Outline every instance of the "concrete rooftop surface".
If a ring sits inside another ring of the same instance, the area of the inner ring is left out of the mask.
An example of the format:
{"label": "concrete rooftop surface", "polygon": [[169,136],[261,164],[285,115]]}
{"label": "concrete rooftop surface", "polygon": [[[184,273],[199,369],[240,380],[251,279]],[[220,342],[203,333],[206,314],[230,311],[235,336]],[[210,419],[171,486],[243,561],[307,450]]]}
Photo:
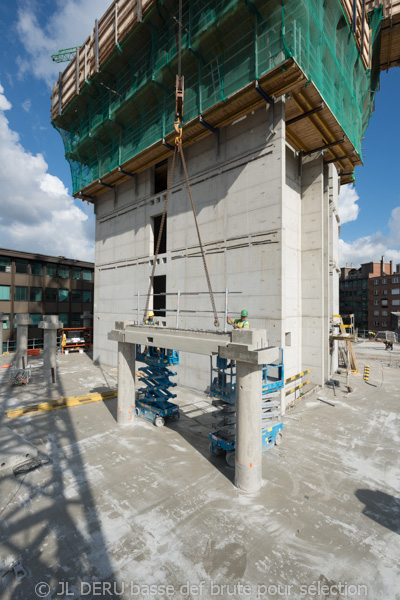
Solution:
{"label": "concrete rooftop surface", "polygon": [[[115,399],[8,419],[6,410],[47,400],[115,389],[117,370],[95,367],[88,355],[57,356],[59,383],[46,387],[41,374],[41,359],[32,359],[32,380],[26,387],[9,387],[9,368],[0,369],[1,427],[6,426],[37,448],[38,456],[52,461],[18,478],[11,469],[0,471],[0,597],[4,600],[32,600],[36,598],[209,599],[217,598],[282,599],[329,599],[362,598],[385,600],[400,600],[400,477],[399,473],[400,347],[389,353],[380,342],[364,342],[355,346],[361,372],[365,363],[371,367],[369,383],[362,376],[351,375],[352,394],[345,393],[346,374],[337,375],[340,387],[326,387],[300,401],[284,418],[283,444],[263,453],[263,485],[259,494],[241,494],[233,485],[233,471],[222,458],[210,455],[208,436],[216,411],[205,394],[177,387],[182,419],[160,428],[138,418],[133,426],[117,427]],[[17,561],[27,573],[20,580],[10,568]],[[0,365],[9,364],[10,356],[2,355]]]}

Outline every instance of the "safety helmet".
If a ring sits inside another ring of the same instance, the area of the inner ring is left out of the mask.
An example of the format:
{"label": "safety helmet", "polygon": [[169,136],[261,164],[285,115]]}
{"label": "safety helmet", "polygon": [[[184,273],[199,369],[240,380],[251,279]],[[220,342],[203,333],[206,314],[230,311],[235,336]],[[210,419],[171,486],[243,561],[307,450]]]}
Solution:
{"label": "safety helmet", "polygon": [[246,310],[242,310],[241,312],[241,316],[243,317],[247,317],[248,315],[248,311]]}
{"label": "safety helmet", "polygon": [[153,317],[154,316],[154,312],[153,311],[149,311],[148,313],[148,317]]}

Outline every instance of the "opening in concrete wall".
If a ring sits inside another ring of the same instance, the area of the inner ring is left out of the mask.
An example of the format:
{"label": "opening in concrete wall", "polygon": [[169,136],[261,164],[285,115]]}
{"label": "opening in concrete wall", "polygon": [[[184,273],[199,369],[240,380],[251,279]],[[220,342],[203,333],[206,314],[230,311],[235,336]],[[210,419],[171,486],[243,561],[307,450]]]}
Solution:
{"label": "opening in concrete wall", "polygon": [[[158,239],[161,224],[162,214],[152,218],[153,238],[153,254],[157,253],[156,252],[156,247]],[[159,250],[159,254],[164,254],[167,250],[167,214],[166,216],[162,233]]]}
{"label": "opening in concrete wall", "polygon": [[154,170],[154,194],[160,193],[167,189],[168,177],[168,162],[169,161],[165,160],[156,164]]}
{"label": "opening in concrete wall", "polygon": [[161,275],[159,276],[155,276],[153,282],[153,309],[156,316],[165,317],[166,313],[166,275]]}

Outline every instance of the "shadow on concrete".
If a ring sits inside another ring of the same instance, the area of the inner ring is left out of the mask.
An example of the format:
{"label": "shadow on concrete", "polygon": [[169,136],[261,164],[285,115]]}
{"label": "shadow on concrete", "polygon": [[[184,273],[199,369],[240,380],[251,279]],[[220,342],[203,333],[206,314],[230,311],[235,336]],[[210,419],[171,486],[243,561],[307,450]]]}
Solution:
{"label": "shadow on concrete", "polygon": [[[41,447],[42,451],[37,458],[51,458],[51,463],[27,474],[18,480],[9,470],[0,479],[2,492],[0,502],[0,540],[1,544],[0,561],[2,576],[0,580],[0,596],[5,599],[22,600],[39,596],[44,597],[65,596],[61,593],[63,583],[68,583],[70,592],[75,592],[75,597],[80,597],[81,581],[114,581],[115,577],[91,489],[92,484],[89,480],[72,419],[72,412],[67,409],[39,413],[33,416],[7,419],[6,410],[16,406],[14,396],[15,390],[4,383],[0,387],[1,421],[33,444]],[[3,574],[13,561],[21,562],[28,575],[18,583],[13,573]],[[46,390],[44,385],[25,386],[24,393],[39,401]],[[68,395],[60,379],[52,388],[51,395],[61,399]],[[44,585],[35,596],[34,589],[41,581]],[[39,368],[35,378],[37,383],[39,376]],[[49,594],[42,594],[48,588]],[[106,594],[101,597],[113,597]]]}
{"label": "shadow on concrete", "polygon": [[185,389],[184,391],[192,394],[194,399],[194,403],[185,404],[179,401],[180,413],[181,416],[179,421],[167,421],[166,426],[178,432],[188,443],[217,469],[232,483],[234,478],[234,469],[228,466],[225,459],[225,454],[217,456],[210,451],[209,446],[210,446],[209,433],[217,428],[212,424],[218,420],[216,412],[203,412],[196,406],[195,402],[208,402],[211,407],[211,399],[201,395],[201,392]]}
{"label": "shadow on concrete", "polygon": [[360,489],[355,492],[355,495],[365,506],[362,513],[371,519],[395,533],[400,534],[400,499],[393,496],[377,490]]}

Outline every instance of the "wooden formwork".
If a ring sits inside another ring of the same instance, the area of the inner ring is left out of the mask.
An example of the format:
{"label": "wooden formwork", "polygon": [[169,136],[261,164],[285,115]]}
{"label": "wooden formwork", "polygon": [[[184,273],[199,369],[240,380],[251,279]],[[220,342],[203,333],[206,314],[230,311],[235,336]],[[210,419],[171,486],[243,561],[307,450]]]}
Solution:
{"label": "wooden formwork", "polygon": [[394,66],[400,66],[400,0],[366,0],[366,7],[368,11],[378,7],[382,6],[382,18],[383,20],[381,30],[380,69],[386,70]]}
{"label": "wooden formwork", "polygon": [[95,75],[129,34],[156,2],[156,0],[115,0],[102,17],[96,22],[93,30],[82,46],[77,49],[77,56],[68,65],[64,72],[60,72],[58,82],[52,87],[51,119],[56,119],[88,80]]}
{"label": "wooden formwork", "polygon": [[370,31],[367,16],[367,9],[365,0],[341,0],[347,18],[351,28],[353,29],[353,21],[354,23],[354,35],[363,63],[366,68],[370,68],[371,53],[370,42]]}

